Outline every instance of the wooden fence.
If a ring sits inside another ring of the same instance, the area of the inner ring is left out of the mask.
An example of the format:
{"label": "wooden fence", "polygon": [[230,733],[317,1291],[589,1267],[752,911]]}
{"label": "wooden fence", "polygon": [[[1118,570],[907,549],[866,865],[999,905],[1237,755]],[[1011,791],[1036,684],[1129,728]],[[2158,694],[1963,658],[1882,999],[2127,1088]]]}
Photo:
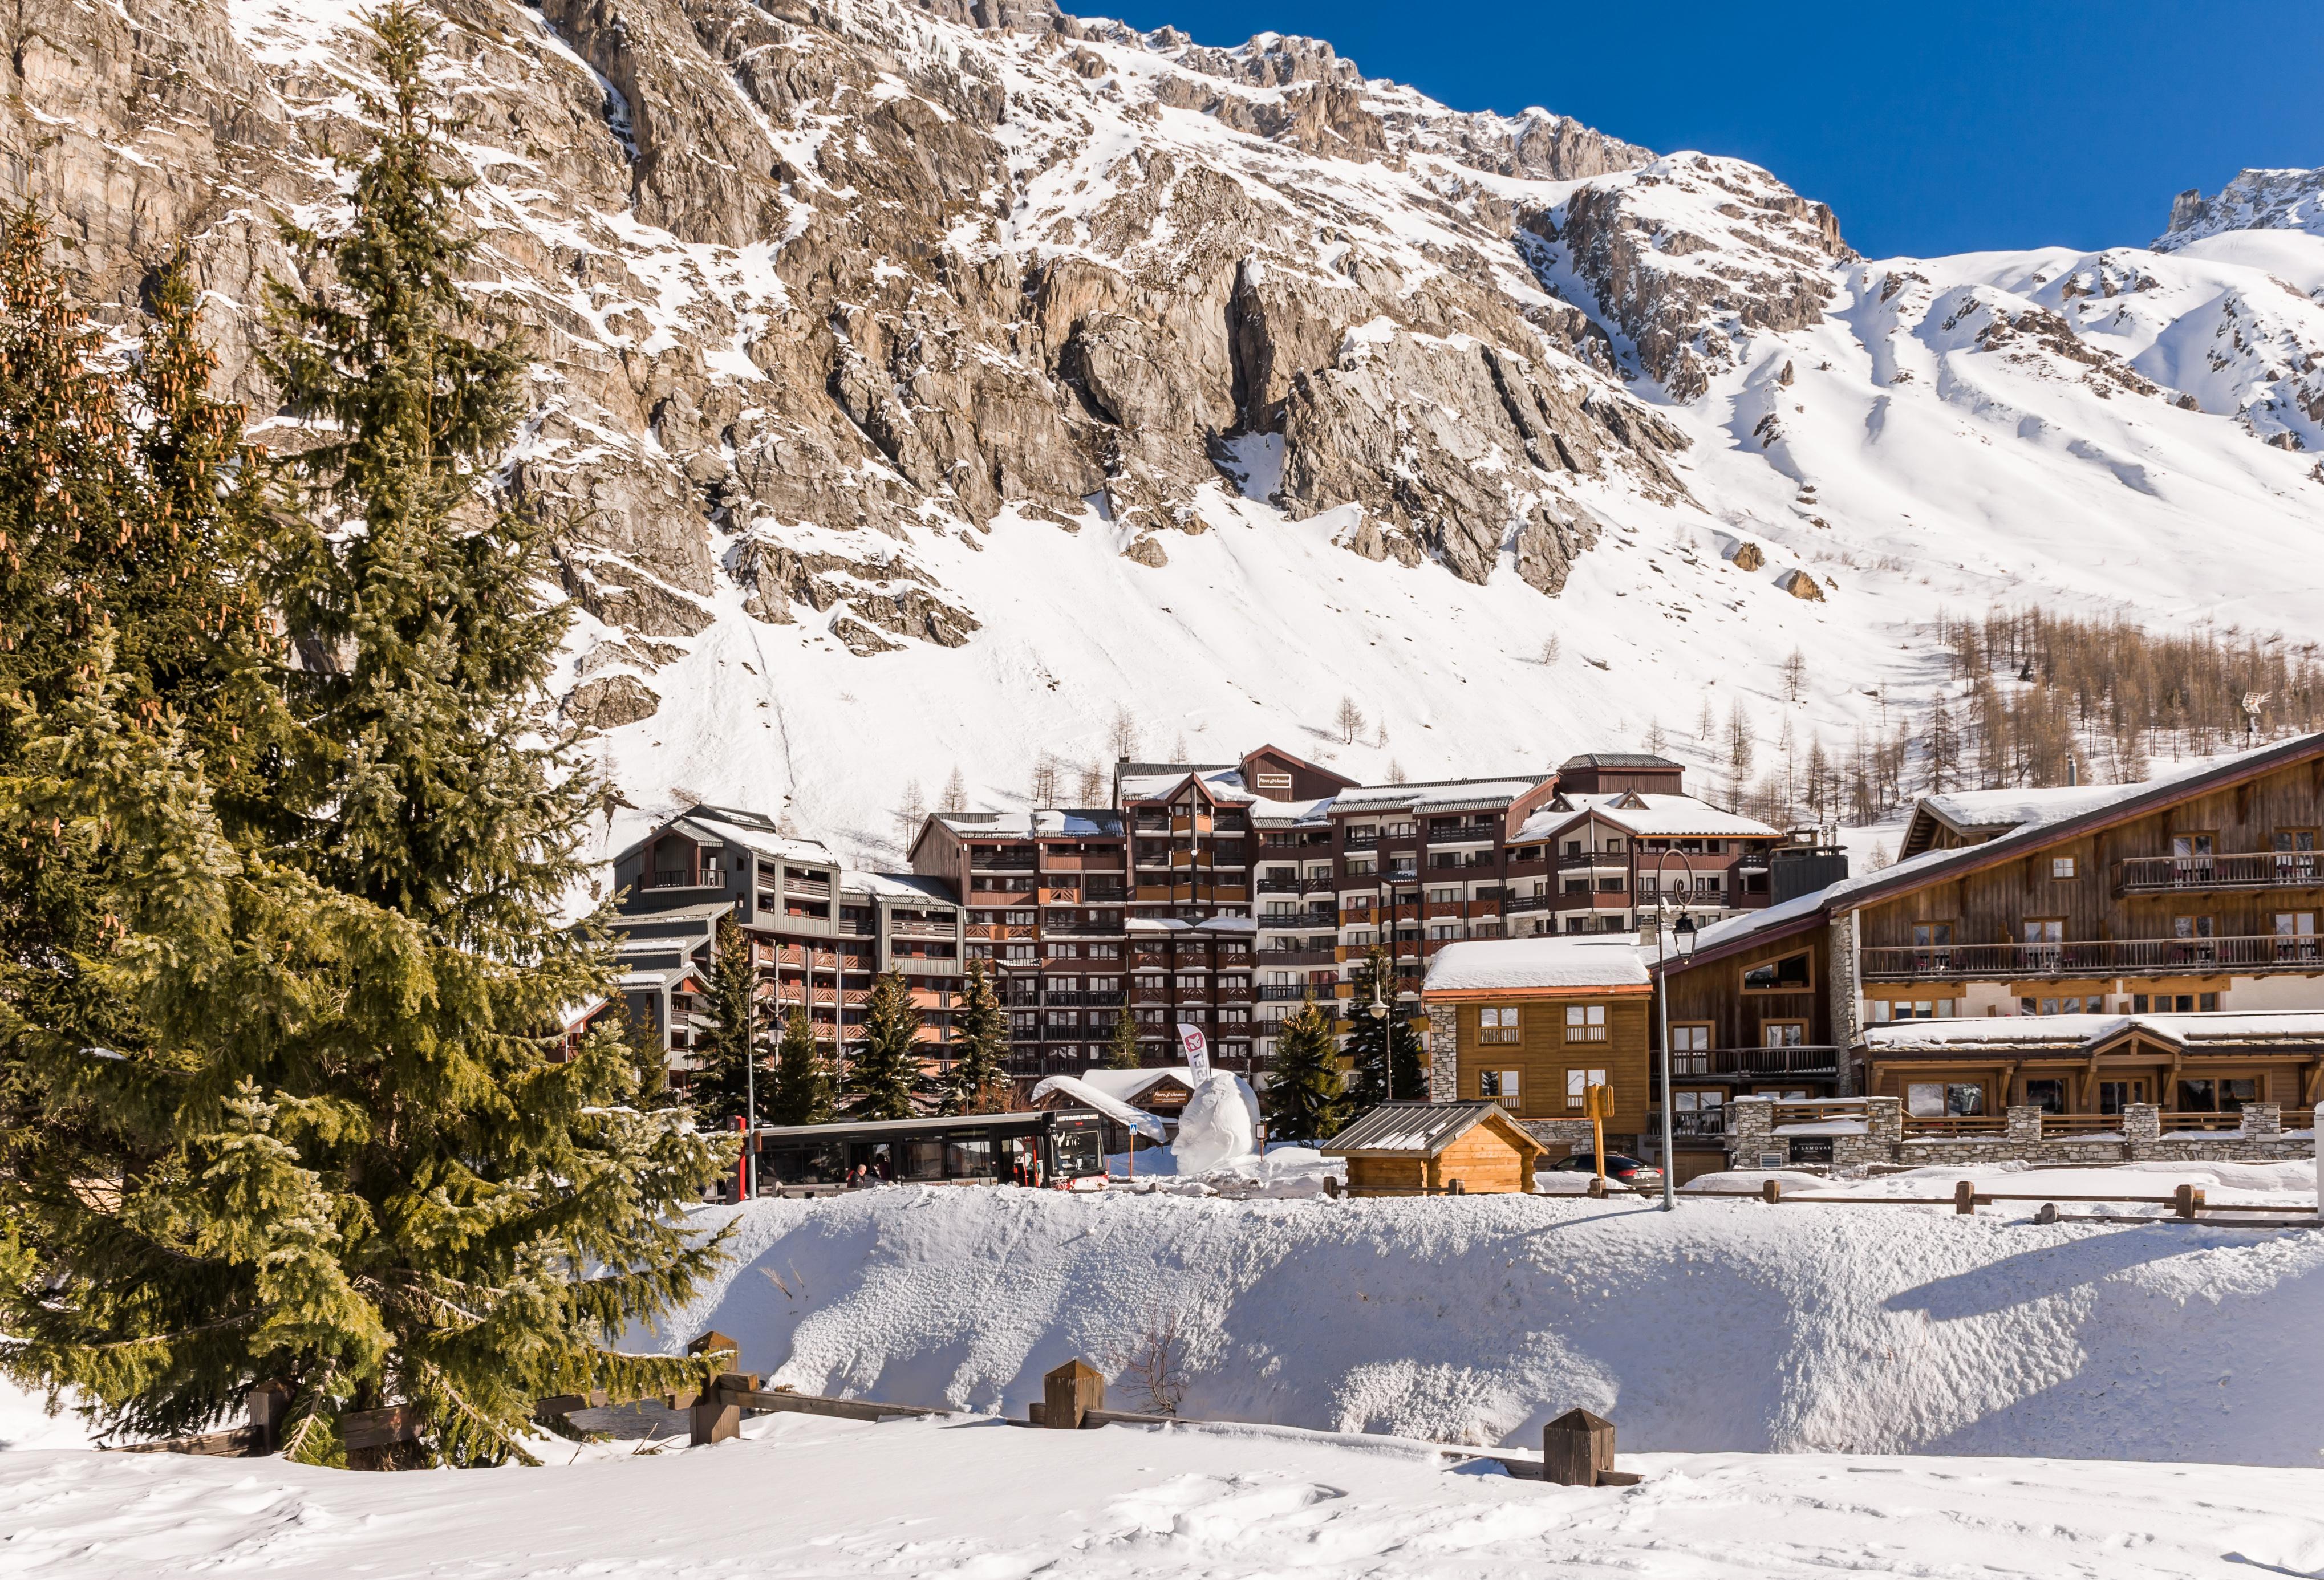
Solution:
{"label": "wooden fence", "polygon": [[1853,1195],[1803,1195],[1786,1192],[1782,1180],[1770,1178],[1756,1190],[1692,1190],[1682,1192],[1683,1199],[1754,1199],[1774,1205],[1950,1207],[1959,1215],[1971,1215],[1978,1206],[2006,1202],[2080,1203],[2169,1207],[2174,1209],[2172,1220],[2143,1216],[2086,1215],[2077,1221],[2138,1223],[2207,1221],[2217,1226],[2258,1228],[2324,1226],[2324,1212],[2312,1217],[2241,1221],[2219,1216],[2298,1213],[2302,1208],[2292,1204],[2234,1205],[2208,1203],[2202,1188],[2182,1183],[2169,1196],[1979,1190],[1969,1180],[1957,1181],[1952,1195],[1944,1198]]}

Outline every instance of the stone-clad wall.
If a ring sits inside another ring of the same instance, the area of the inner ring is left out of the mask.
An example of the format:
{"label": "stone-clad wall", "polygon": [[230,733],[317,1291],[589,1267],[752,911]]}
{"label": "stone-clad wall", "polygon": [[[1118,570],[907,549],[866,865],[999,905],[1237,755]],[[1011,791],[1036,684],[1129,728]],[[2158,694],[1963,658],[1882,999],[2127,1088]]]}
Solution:
{"label": "stone-clad wall", "polygon": [[[2042,1136],[2042,1110],[2030,1106],[2007,1109],[2005,1132],[1960,1137],[1904,1136],[1901,1099],[1888,1096],[1859,1098],[1858,1107],[1822,1109],[1834,1120],[1861,1120],[1862,1133],[1831,1136],[1833,1166],[1872,1164],[1932,1166],[2012,1162],[2058,1164],[2099,1164],[2139,1162],[2286,1161],[2314,1156],[2315,1144],[2310,1134],[2282,1131],[2279,1104],[2252,1104],[2244,1107],[2240,1130],[2161,1134],[2159,1108],[2153,1105],[2126,1105],[2121,1133]],[[1788,1153],[1790,1137],[1777,1134],[1772,1120],[1777,1099],[1738,1097],[1729,1105],[1729,1166],[1754,1170],[1767,1154]]]}
{"label": "stone-clad wall", "polygon": [[1457,1019],[1457,1006],[1439,1003],[1428,1007],[1429,1100],[1441,1103],[1459,1100],[1460,1095]]}

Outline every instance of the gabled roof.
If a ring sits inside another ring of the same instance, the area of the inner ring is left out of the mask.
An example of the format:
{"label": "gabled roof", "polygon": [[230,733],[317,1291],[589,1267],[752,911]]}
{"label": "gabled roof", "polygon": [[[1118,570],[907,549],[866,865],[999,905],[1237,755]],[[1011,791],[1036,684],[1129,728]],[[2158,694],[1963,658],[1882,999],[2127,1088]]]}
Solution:
{"label": "gabled roof", "polygon": [[1499,1104],[1489,1100],[1449,1103],[1391,1102],[1377,1106],[1335,1134],[1320,1148],[1324,1156],[1425,1158],[1439,1155],[1453,1142],[1480,1124],[1493,1126],[1518,1148],[1540,1155],[1547,1149],[1508,1115]]}
{"label": "gabled roof", "polygon": [[1357,785],[1357,781],[1271,744],[1264,744],[1245,755],[1242,765],[1248,765],[1252,758],[1268,754],[1296,765],[1302,770],[1317,775],[1333,781],[1340,787],[1350,787]]}
{"label": "gabled roof", "polygon": [[1593,816],[1633,836],[1643,838],[1776,838],[1780,831],[1761,821],[1722,810],[1692,795],[1627,791],[1592,794],[1559,792],[1549,807],[1532,813],[1511,838],[1512,842],[1550,839]]}
{"label": "gabled roof", "polygon": [[2076,804],[1980,843],[1955,849],[1924,851],[1881,870],[1849,877],[1753,914],[1722,921],[1703,931],[1685,967],[1728,956],[1754,944],[1818,925],[1835,909],[1852,909],[2023,857],[2049,845],[2076,839],[2099,828],[2148,813],[2282,767],[2324,758],[2324,731],[2193,765],[2153,779],[2093,791],[2091,800]]}
{"label": "gabled roof", "polygon": [[2173,1048],[2281,1046],[2305,1049],[2324,1043],[2324,1011],[2143,1015],[2010,1015],[1895,1023],[1867,1027],[1862,1034],[1870,1056],[1901,1055],[1974,1048],[1981,1052],[2098,1052],[2136,1036]]}
{"label": "gabled roof", "polygon": [[2032,822],[2053,818],[2103,800],[2116,786],[2073,785],[1960,791],[1923,796],[1917,801],[1900,847],[1900,856],[1912,856],[1932,849],[1940,829],[1949,831],[1965,841],[1978,842]]}
{"label": "gabled roof", "polygon": [[1082,1071],[1077,1079],[1084,1084],[1116,1100],[1133,1104],[1165,1082],[1173,1082],[1191,1094],[1194,1080],[1190,1066],[1123,1070],[1094,1068]]}
{"label": "gabled roof", "polygon": [[821,841],[784,836],[772,821],[757,813],[699,804],[659,824],[612,858],[616,864],[667,834],[677,832],[698,843],[739,845],[762,856],[835,866],[838,858]]}

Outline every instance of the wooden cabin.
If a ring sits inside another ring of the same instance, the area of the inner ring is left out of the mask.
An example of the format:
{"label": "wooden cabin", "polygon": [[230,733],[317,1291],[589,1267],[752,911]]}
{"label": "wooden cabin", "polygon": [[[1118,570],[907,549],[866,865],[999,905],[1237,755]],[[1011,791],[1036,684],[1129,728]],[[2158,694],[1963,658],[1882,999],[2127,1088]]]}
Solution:
{"label": "wooden cabin", "polygon": [[1351,1196],[1443,1195],[1457,1184],[1464,1193],[1530,1193],[1536,1166],[1546,1150],[1496,1101],[1451,1103],[1391,1102],[1376,1107],[1337,1134],[1321,1149],[1324,1156],[1347,1159]]}

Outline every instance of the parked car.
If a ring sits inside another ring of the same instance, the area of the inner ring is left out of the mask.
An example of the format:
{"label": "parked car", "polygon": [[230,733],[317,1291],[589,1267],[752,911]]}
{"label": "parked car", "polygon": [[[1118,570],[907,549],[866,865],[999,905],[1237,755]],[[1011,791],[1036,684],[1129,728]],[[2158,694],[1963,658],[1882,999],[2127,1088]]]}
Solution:
{"label": "parked car", "polygon": [[[1610,1180],[1636,1187],[1660,1186],[1663,1177],[1660,1168],[1625,1154],[1608,1153],[1605,1158],[1605,1174]],[[1589,1173],[1595,1172],[1596,1161],[1592,1153],[1577,1153],[1548,1166],[1549,1170]]]}

